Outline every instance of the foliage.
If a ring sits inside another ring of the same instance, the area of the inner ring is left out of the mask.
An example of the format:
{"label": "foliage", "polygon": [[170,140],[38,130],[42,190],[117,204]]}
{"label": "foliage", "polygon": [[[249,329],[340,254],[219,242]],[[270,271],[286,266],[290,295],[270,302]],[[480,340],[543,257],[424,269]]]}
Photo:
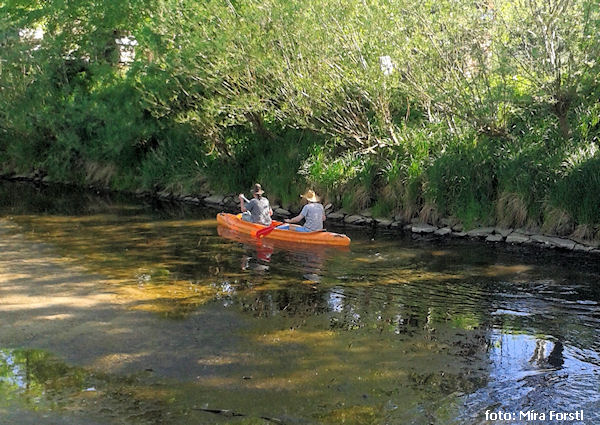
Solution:
{"label": "foliage", "polygon": [[[456,215],[467,223],[491,221],[542,223],[552,206],[572,215],[576,225],[599,222],[592,210],[597,203],[593,188],[593,155],[575,165],[566,165],[579,152],[599,145],[600,10],[592,0],[530,0],[482,2],[447,0],[415,2],[384,0],[291,0],[208,1],[178,0],[125,0],[119,3],[78,1],[58,2],[11,0],[0,3],[0,162],[3,172],[37,172],[54,180],[103,185],[121,189],[144,188],[188,193],[212,189],[239,192],[259,180],[279,202],[292,205],[306,185],[313,187],[337,205],[353,211],[371,207],[376,214],[430,215],[425,211]],[[131,61],[121,61],[122,39],[136,40]],[[578,185],[583,211],[569,204],[572,185]],[[35,29],[44,31],[43,39],[34,37]]]}
{"label": "foliage", "polygon": [[571,167],[567,166],[564,174],[557,182],[550,195],[551,202],[555,205],[568,211],[577,222],[583,224],[595,224],[600,223],[600,156],[596,152],[592,157],[575,164]]}
{"label": "foliage", "polygon": [[491,207],[494,203],[497,192],[497,146],[493,140],[484,140],[472,139],[470,144],[459,143],[450,145],[445,154],[439,157],[426,171],[428,184],[425,194],[426,198],[437,205],[442,215],[452,215],[461,219],[467,228],[477,223],[487,222],[492,216]]}
{"label": "foliage", "polygon": [[307,132],[291,129],[279,131],[275,141],[259,137],[248,129],[239,128],[228,131],[227,137],[232,148],[232,158],[224,157],[214,154],[205,158],[205,172],[210,183],[210,187],[230,193],[247,192],[253,182],[260,182],[272,203],[280,203],[286,206],[296,204],[300,201],[299,194],[304,192],[305,181],[298,173],[302,159],[307,157],[309,151],[320,143],[320,137]]}

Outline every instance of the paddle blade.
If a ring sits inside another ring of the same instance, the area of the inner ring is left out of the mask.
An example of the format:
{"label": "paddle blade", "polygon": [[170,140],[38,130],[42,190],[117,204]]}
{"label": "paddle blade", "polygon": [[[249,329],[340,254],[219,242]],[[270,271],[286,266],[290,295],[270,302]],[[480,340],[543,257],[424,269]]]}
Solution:
{"label": "paddle blade", "polygon": [[277,226],[276,224],[272,224],[272,225],[263,229],[257,230],[255,234],[253,231],[253,236],[259,238],[261,238],[267,235],[273,231],[276,227]]}

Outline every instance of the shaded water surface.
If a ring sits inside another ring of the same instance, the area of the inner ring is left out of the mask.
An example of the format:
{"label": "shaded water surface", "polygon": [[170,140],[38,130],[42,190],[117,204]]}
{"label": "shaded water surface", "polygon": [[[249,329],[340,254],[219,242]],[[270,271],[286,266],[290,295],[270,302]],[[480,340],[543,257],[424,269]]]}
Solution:
{"label": "shaded water surface", "polygon": [[53,188],[38,189],[28,185],[0,182],[0,312],[0,423],[123,424],[487,424],[490,411],[514,414],[516,419],[498,423],[525,423],[519,412],[536,411],[547,415],[543,423],[560,423],[549,418],[549,412],[583,412],[584,419],[567,423],[600,424],[600,271],[597,258],[547,251],[526,251],[453,240],[415,240],[408,236],[380,233],[372,235],[338,227],[354,239],[349,250],[281,246],[242,238],[216,226],[215,211]]}

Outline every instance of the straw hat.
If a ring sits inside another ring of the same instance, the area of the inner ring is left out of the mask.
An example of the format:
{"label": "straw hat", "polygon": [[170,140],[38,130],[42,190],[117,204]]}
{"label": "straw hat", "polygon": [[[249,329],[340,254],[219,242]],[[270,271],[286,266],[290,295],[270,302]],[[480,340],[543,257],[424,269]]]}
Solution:
{"label": "straw hat", "polygon": [[318,198],[313,190],[307,190],[301,197],[306,199],[307,201],[312,202],[319,202],[319,198]]}
{"label": "straw hat", "polygon": [[254,186],[253,190],[252,188],[252,193],[255,194],[261,195],[265,192],[262,189],[260,184],[256,183]]}

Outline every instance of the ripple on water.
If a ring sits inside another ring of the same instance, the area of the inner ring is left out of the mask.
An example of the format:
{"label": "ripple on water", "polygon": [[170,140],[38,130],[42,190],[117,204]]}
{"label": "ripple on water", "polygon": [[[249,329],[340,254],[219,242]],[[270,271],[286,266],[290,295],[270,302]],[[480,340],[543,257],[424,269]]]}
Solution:
{"label": "ripple on water", "polygon": [[[546,412],[554,411],[571,412],[583,410],[588,423],[596,423],[600,418],[600,395],[598,391],[598,382],[600,382],[600,365],[597,352],[566,345],[559,341],[540,336],[506,333],[496,329],[492,335],[492,344],[490,352],[491,369],[489,383],[484,387],[462,398],[465,410],[459,415],[456,423],[479,423],[484,419],[486,410],[518,413],[527,411]],[[556,423],[550,420],[542,423]],[[523,423],[521,420],[513,423]]]}

